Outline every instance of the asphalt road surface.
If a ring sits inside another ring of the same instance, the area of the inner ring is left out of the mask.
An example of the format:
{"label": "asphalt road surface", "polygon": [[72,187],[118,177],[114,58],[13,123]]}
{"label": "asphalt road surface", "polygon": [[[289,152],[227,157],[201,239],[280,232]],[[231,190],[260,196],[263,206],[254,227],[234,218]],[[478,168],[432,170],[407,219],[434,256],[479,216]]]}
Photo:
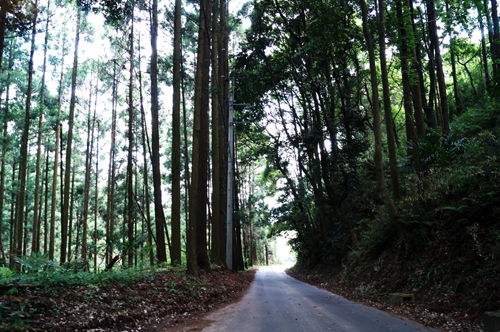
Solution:
{"label": "asphalt road surface", "polygon": [[262,332],[267,331],[271,332],[318,331],[380,332],[393,331],[397,332],[436,331],[422,326],[405,318],[394,316],[384,312],[352,302],[324,290],[298,281],[288,276],[284,271],[284,267],[279,266],[261,267],[257,272],[255,279],[248,292],[241,301],[226,307],[207,316],[206,320],[212,324],[201,331],[210,332],[216,331],[247,332],[257,331]]}

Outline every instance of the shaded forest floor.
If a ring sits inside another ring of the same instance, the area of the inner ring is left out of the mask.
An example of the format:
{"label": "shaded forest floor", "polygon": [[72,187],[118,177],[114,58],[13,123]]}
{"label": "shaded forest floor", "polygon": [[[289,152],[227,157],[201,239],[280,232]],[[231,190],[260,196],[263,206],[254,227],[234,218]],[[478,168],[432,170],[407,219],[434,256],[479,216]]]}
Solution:
{"label": "shaded forest floor", "polygon": [[209,311],[218,306],[236,301],[249,286],[255,275],[255,269],[240,273],[230,271],[222,267],[214,267],[212,273],[202,272],[200,280],[188,275],[184,269],[167,269],[136,280],[128,284],[114,285],[65,286],[33,287],[18,286],[16,295],[6,295],[6,290],[2,288],[0,299],[0,331],[20,330],[25,331],[157,331],[158,327],[167,328],[184,323],[200,313]]}

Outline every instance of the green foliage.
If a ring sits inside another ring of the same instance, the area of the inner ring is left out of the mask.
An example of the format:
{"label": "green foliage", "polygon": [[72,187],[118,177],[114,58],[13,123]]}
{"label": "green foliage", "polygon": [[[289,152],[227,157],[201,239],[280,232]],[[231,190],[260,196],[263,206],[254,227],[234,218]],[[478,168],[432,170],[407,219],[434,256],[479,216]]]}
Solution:
{"label": "green foliage", "polygon": [[472,108],[459,117],[450,125],[452,137],[471,137],[483,130],[490,130],[500,126],[500,109],[496,103],[491,102],[484,107],[476,108]]}
{"label": "green foliage", "polygon": [[113,270],[104,271],[96,273],[75,269],[69,265],[63,266],[53,265],[48,268],[37,272],[31,271],[18,276],[19,283],[27,283],[45,287],[64,286],[87,285],[97,285],[116,284],[125,285],[139,278],[147,276],[156,273],[157,268],[153,267],[146,267],[142,265],[137,267],[123,268],[117,268]]}
{"label": "green foliage", "polygon": [[451,163],[456,160],[456,158],[464,152],[467,147],[468,139],[464,137],[454,140],[449,137],[444,137],[440,134],[434,131],[430,131],[420,143],[420,154],[424,157],[423,164],[428,167],[432,165],[433,166],[442,167],[447,166]]}
{"label": "green foliage", "polygon": [[11,284],[14,279],[14,275],[13,271],[6,267],[0,267],[0,283],[7,284]]}
{"label": "green foliage", "polygon": [[15,261],[20,264],[27,273],[35,273],[46,268],[57,265],[55,261],[51,261],[46,254],[33,252],[30,256],[20,257],[15,257]]}

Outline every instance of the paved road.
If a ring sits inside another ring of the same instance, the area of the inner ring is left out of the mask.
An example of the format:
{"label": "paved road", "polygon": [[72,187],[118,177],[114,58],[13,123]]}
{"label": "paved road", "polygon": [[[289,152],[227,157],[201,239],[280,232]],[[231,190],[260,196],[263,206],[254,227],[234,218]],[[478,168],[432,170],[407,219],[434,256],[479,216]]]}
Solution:
{"label": "paved road", "polygon": [[263,332],[268,331],[272,332],[317,331],[382,332],[393,331],[398,332],[431,331],[435,330],[425,328],[419,324],[375,309],[351,302],[329,292],[298,281],[286,275],[284,267],[260,267],[248,292],[240,302],[226,307],[207,316],[207,320],[213,323],[209,326],[202,330],[206,332],[222,331]]}

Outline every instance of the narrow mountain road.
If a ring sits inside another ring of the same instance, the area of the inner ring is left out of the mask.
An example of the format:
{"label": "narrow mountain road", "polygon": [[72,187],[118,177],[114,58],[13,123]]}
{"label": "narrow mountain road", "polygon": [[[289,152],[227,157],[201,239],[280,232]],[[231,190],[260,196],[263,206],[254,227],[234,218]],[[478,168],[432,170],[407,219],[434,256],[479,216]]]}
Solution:
{"label": "narrow mountain road", "polygon": [[288,276],[284,271],[284,266],[260,267],[248,292],[240,302],[228,306],[205,317],[203,326],[208,326],[201,330],[206,332],[223,331],[242,331],[246,332],[255,331],[263,332],[324,331],[379,332],[394,331],[398,332],[423,331],[437,331],[422,326],[405,318],[394,316],[384,312],[352,302],[326,291],[298,281]]}

